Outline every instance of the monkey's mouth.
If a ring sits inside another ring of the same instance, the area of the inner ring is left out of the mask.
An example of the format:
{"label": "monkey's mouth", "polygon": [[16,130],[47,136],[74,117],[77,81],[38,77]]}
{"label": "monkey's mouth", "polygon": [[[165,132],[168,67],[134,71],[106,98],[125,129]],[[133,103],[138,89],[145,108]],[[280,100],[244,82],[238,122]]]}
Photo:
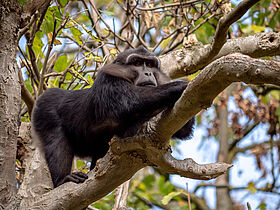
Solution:
{"label": "monkey's mouth", "polygon": [[146,81],[148,82],[143,82],[138,84],[137,86],[151,86],[155,87],[157,85],[152,82]]}

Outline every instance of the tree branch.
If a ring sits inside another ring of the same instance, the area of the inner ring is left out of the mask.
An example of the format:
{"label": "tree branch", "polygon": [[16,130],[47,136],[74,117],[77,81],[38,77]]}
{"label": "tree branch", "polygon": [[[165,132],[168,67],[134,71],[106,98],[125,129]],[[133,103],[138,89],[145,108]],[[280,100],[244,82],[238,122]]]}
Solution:
{"label": "tree branch", "polygon": [[206,61],[204,59],[200,59],[200,61],[201,65],[205,65],[204,63],[208,63],[214,56],[218,54],[220,50],[226,41],[227,37],[228,30],[231,24],[235,22],[243,16],[255,3],[259,2],[259,0],[244,0],[236,7],[229,13],[221,18],[218,23],[215,35],[214,36],[214,40],[210,48],[209,47],[210,51],[206,52],[206,53],[203,57],[205,56],[205,59],[209,61],[208,62],[204,62]]}
{"label": "tree branch", "polygon": [[155,132],[161,135],[160,139],[168,139],[187,122],[187,121],[201,110],[210,107],[214,98],[224,89],[233,82],[239,82],[241,81],[250,84],[262,84],[267,83],[269,84],[280,85],[280,63],[276,61],[255,59],[241,54],[235,54],[223,57],[215,61],[206,67],[195,79],[191,81],[180,99],[176,103],[172,110],[164,112],[155,125]]}
{"label": "tree branch", "polygon": [[280,55],[280,33],[270,32],[268,33],[261,33],[250,36],[243,38],[231,39],[226,42],[223,46],[218,54],[213,58],[203,65],[198,62],[202,57],[204,53],[211,45],[199,46],[194,46],[190,48],[183,48],[179,50],[174,51],[166,55],[160,57],[162,65],[162,70],[166,73],[173,78],[177,78],[194,73],[195,72],[204,67],[214,60],[233,53],[241,53],[255,58],[259,58],[265,56],[273,56]]}
{"label": "tree branch", "polygon": [[24,79],[23,79],[21,70],[19,70],[18,73],[19,81],[21,88],[21,96],[25,103],[27,107],[29,114],[31,114],[35,101],[33,97],[29,91],[26,87],[24,81]]}
{"label": "tree branch", "polygon": [[172,156],[170,151],[162,153],[164,152],[160,151],[159,153],[157,153],[153,149],[152,153],[147,152],[147,154],[151,154],[152,155],[148,155],[148,159],[151,161],[158,167],[162,170],[168,173],[173,174],[177,174],[183,177],[196,179],[203,180],[207,180],[215,178],[227,172],[229,168],[233,166],[232,164],[221,163],[201,164],[197,164],[193,159],[189,158],[182,160],[178,160],[173,157]]}

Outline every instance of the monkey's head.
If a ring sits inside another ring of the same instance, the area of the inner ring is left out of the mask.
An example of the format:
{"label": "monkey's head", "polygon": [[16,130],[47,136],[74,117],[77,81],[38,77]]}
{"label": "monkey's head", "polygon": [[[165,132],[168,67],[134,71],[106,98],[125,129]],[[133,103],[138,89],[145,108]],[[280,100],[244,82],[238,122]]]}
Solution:
{"label": "monkey's head", "polygon": [[161,71],[160,66],[160,61],[155,55],[155,54],[149,51],[143,47],[139,47],[139,48],[127,50],[119,54],[113,63],[104,68],[104,72],[112,76],[116,76],[117,77],[122,78],[130,82],[136,86],[156,86],[170,82],[171,79],[165,74]]}

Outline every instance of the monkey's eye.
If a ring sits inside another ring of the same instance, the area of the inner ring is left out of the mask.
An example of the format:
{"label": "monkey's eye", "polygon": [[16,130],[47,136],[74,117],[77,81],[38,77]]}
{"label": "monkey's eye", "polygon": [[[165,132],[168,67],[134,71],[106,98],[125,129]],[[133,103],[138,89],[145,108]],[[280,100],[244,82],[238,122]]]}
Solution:
{"label": "monkey's eye", "polygon": [[154,63],[150,62],[147,62],[146,65],[147,67],[152,68],[154,67]]}
{"label": "monkey's eye", "polygon": [[135,66],[142,66],[143,64],[140,60],[136,60],[133,64]]}

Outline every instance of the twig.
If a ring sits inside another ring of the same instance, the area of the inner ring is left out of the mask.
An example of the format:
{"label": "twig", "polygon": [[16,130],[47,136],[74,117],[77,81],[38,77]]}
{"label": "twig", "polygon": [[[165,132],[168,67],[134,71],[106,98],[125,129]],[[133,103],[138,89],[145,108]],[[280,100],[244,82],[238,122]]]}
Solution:
{"label": "twig", "polygon": [[192,210],[191,203],[190,193],[188,189],[188,183],[186,183],[186,188],[188,200],[188,204],[189,210]]}
{"label": "twig", "polygon": [[152,11],[160,9],[164,9],[168,7],[176,7],[188,5],[191,5],[195,3],[200,2],[200,0],[191,0],[193,1],[183,2],[168,4],[163,5],[165,6],[161,6],[146,8],[140,7],[136,7],[136,9],[143,11]]}
{"label": "twig", "polygon": [[21,88],[21,94],[22,98],[26,105],[28,109],[29,115],[30,117],[31,115],[31,114],[33,107],[35,101],[33,97],[30,93],[26,87],[23,79],[21,70],[18,71],[19,80]]}

